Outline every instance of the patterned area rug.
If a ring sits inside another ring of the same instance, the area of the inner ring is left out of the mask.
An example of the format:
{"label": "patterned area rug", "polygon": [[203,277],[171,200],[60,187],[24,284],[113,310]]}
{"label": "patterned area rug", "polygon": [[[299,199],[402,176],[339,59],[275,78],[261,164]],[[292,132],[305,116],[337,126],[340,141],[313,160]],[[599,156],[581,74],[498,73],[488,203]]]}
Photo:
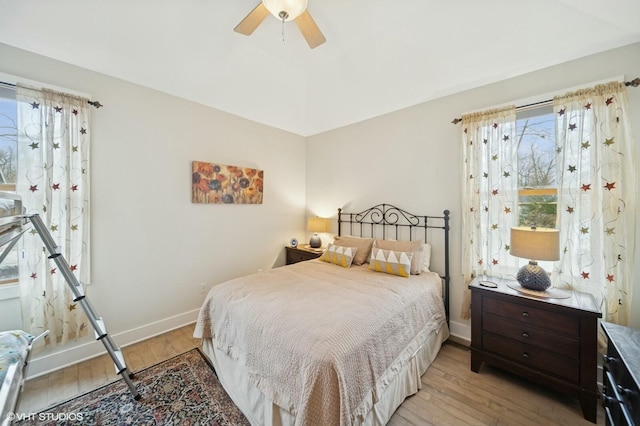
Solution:
{"label": "patterned area rug", "polygon": [[28,421],[18,424],[57,425],[213,425],[217,426],[250,424],[231,400],[219,382],[212,368],[199,349],[196,348],[185,353],[136,373],[133,381],[142,396],[142,400],[134,401],[128,388],[122,379],[46,410]]}

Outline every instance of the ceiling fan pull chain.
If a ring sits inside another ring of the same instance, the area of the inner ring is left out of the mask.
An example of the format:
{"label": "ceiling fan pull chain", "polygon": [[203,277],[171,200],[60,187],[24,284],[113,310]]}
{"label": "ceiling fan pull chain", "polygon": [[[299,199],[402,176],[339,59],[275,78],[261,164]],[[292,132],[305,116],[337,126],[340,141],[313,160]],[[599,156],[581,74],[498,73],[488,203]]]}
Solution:
{"label": "ceiling fan pull chain", "polygon": [[284,32],[284,27],[285,21],[289,16],[289,14],[285,11],[280,11],[279,14],[280,19],[281,17],[282,27],[282,39],[283,43],[285,41]]}

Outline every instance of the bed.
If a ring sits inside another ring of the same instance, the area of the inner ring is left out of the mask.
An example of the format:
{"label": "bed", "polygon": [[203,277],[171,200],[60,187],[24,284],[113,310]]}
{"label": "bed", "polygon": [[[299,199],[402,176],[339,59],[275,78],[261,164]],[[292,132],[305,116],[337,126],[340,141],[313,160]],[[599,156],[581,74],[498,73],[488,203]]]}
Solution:
{"label": "bed", "polygon": [[[338,212],[338,234],[320,258],[242,277],[214,286],[207,296],[199,314],[194,336],[202,339],[203,350],[210,359],[224,388],[253,425],[384,425],[404,399],[420,389],[422,376],[448,337],[449,231],[449,211],[440,216],[417,216],[389,204],[381,204],[358,213]],[[439,262],[431,262],[431,233],[440,233],[440,244],[433,247]],[[431,271],[433,263],[441,266],[442,274]]]}

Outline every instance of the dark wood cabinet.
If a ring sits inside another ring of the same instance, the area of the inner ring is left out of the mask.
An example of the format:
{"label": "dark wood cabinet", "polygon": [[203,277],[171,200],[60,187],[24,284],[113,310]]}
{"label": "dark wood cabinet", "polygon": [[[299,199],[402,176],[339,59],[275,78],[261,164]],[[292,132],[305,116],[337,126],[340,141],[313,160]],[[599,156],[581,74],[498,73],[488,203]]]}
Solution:
{"label": "dark wood cabinet", "polygon": [[[557,299],[530,295],[519,291],[516,281],[484,276],[476,279],[469,286],[472,292],[471,337],[471,370],[478,373],[483,362],[500,368],[579,398],[584,417],[595,423],[599,396],[597,385],[597,346],[598,320],[601,316],[592,295],[568,290],[556,291]],[[488,288],[480,285],[480,281],[490,281],[497,284],[497,288]]]}
{"label": "dark wood cabinet", "polygon": [[605,410],[606,424],[611,426],[628,425],[640,425],[640,330],[630,328],[610,323],[602,322],[601,325],[608,339],[607,354],[604,358],[603,369],[603,403]]}
{"label": "dark wood cabinet", "polygon": [[298,262],[310,260],[318,258],[323,253],[320,251],[308,250],[304,248],[298,247],[286,247],[286,264],[288,265],[293,264]]}

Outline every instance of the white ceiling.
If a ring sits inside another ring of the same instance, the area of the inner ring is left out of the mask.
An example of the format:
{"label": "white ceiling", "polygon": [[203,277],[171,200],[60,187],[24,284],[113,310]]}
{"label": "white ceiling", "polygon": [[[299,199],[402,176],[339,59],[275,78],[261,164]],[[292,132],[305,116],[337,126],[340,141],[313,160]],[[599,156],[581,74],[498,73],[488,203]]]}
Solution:
{"label": "white ceiling", "polygon": [[285,24],[283,43],[281,23],[270,15],[250,37],[233,32],[234,26],[252,10],[259,0],[0,0],[0,42],[185,98],[305,137],[444,96],[594,53],[640,41],[640,0],[446,0],[309,0],[308,9],[328,41],[314,50],[309,49],[293,21]]}

